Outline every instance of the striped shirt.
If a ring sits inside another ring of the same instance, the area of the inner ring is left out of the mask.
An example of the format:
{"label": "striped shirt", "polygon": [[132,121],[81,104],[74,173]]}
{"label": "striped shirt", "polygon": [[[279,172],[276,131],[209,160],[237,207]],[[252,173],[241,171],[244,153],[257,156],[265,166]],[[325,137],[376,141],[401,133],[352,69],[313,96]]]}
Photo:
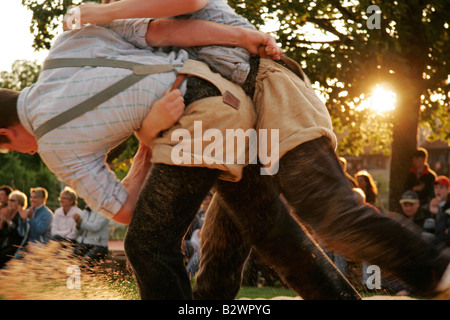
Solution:
{"label": "striped shirt", "polygon": [[[105,163],[105,154],[126,139],[138,129],[152,104],[166,92],[177,78],[175,72],[150,75],[92,110],[43,136],[38,142],[38,151],[43,161],[59,180],[74,188],[92,209],[109,218],[113,217],[125,203],[127,196],[126,191]],[[41,73],[37,83],[23,90],[19,96],[18,107],[19,119],[26,130],[32,133],[46,121],[92,96],[107,87],[130,74],[131,70],[112,68],[85,67],[83,68],[62,68],[46,70]],[[57,38],[47,58],[104,58],[125,60],[148,64],[184,64],[188,55],[184,50],[167,54],[148,48],[145,39],[149,19],[119,20],[105,28],[93,25],[86,26],[80,30],[65,32]],[[180,89],[185,93],[185,83]]]}

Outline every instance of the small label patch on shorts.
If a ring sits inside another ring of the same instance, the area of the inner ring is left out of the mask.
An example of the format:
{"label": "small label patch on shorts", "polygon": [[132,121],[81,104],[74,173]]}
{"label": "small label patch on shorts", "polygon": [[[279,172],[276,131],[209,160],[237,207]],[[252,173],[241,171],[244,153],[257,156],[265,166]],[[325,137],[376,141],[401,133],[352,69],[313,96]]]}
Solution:
{"label": "small label patch on shorts", "polygon": [[223,95],[223,101],[224,103],[229,105],[235,109],[238,110],[240,106],[240,100],[234,95],[229,91],[227,90]]}

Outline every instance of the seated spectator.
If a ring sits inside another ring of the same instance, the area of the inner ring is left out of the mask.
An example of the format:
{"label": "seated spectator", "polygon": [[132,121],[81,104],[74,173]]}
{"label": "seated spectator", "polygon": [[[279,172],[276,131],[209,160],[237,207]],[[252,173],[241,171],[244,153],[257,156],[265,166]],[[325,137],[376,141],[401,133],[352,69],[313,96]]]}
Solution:
{"label": "seated spectator", "polygon": [[1,186],[0,187],[0,213],[3,209],[7,209],[8,207],[8,200],[9,194],[13,191],[12,187],[5,185]]}
{"label": "seated spectator", "polygon": [[339,161],[343,170],[344,173],[351,187],[352,188],[356,188],[358,187],[357,182],[347,171],[347,160],[343,157],[339,157]]}
{"label": "seated spectator", "polygon": [[[409,228],[431,242],[435,241],[435,228],[436,224],[435,217],[425,206],[421,206],[419,196],[416,192],[410,190],[404,192],[401,197],[400,202],[399,200],[402,209],[399,215],[393,212],[389,213],[390,217],[398,221],[407,228]],[[402,296],[411,294],[412,289],[400,280],[394,277],[389,277],[389,286],[396,294]]]}
{"label": "seated spectator", "polygon": [[26,237],[20,235],[18,228],[20,217],[19,211],[25,211],[27,204],[27,197],[23,192],[16,190],[9,194],[8,209],[1,212],[0,223],[0,268],[3,268],[8,261],[14,257],[19,247],[23,247],[26,241]]}
{"label": "seated spectator", "polygon": [[191,238],[187,241],[185,241],[186,251],[186,252],[190,257],[186,267],[187,272],[190,279],[194,277],[197,272],[199,268],[200,258],[201,247],[200,242],[200,237],[201,229],[196,229],[193,233]]}
{"label": "seated spectator", "polygon": [[408,219],[413,222],[416,226],[421,228],[417,230],[426,238],[430,240],[434,239],[435,227],[435,217],[427,209],[420,206],[420,202],[419,197],[417,193],[413,191],[407,191],[402,194],[400,201],[401,207],[402,209],[401,214]]}
{"label": "seated spectator", "polygon": [[207,195],[202,202],[201,206],[197,213],[186,234],[185,238],[190,240],[183,240],[183,250],[185,257],[187,261],[186,267],[189,278],[192,279],[198,271],[200,260],[201,243],[200,239],[201,229],[203,225],[204,218],[213,195],[211,190]]}
{"label": "seated spectator", "polygon": [[76,222],[73,217],[75,213],[76,214],[81,215],[81,209],[77,207],[78,200],[78,196],[76,192],[70,187],[67,186],[61,191],[59,199],[61,207],[55,210],[51,231],[51,235],[53,240],[62,241],[67,241],[73,243],[75,242],[78,235],[77,229]]}
{"label": "seated spectator", "polygon": [[426,204],[429,201],[433,194],[433,183],[436,178],[436,173],[430,169],[427,162],[428,158],[428,153],[426,149],[422,148],[418,148],[413,155],[412,160],[412,167],[409,172],[405,185],[404,190],[410,190],[415,192],[418,194],[420,203],[422,205]]}
{"label": "seated spectator", "polygon": [[448,178],[444,176],[438,176],[433,184],[434,192],[434,197],[423,207],[424,211],[428,211],[432,215],[435,217],[436,222],[435,231],[436,241],[442,243],[442,245],[449,247],[450,245],[450,237],[449,233],[450,221],[450,182]]}
{"label": "seated spectator", "polygon": [[27,236],[28,242],[35,243],[37,242],[42,243],[46,243],[50,238],[50,233],[53,217],[52,211],[45,205],[48,197],[48,191],[44,188],[39,187],[30,189],[30,203],[31,207],[27,210],[20,213],[19,230],[22,236]]}
{"label": "seated spectator", "polygon": [[377,206],[378,196],[378,190],[376,184],[371,175],[368,171],[364,170],[360,170],[362,171],[358,171],[355,175],[355,178],[357,182],[359,188],[362,189],[366,197],[366,202],[371,205],[373,206]]}
{"label": "seated spectator", "polygon": [[354,197],[356,202],[361,205],[366,204],[366,196],[364,192],[361,188],[355,187],[352,188],[352,189]]}
{"label": "seated spectator", "polygon": [[81,256],[86,260],[90,262],[94,261],[98,261],[105,258],[108,252],[109,228],[109,220],[105,217],[97,212],[93,211],[88,207],[79,214],[75,212],[72,217],[76,223],[76,226],[78,235],[74,249],[74,253]]}
{"label": "seated spectator", "polygon": [[196,215],[199,220],[198,221],[200,229],[203,224],[207,210],[211,202],[212,198],[214,194],[214,190],[210,190],[206,196],[203,200],[201,204],[200,208]]}

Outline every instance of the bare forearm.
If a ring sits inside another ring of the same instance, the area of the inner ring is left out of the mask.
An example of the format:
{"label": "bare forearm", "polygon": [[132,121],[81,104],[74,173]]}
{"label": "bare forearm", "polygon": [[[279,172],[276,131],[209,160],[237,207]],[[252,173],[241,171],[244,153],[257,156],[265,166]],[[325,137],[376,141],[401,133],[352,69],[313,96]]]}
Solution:
{"label": "bare forearm", "polygon": [[128,194],[127,199],[125,203],[119,211],[114,215],[113,220],[122,224],[128,225],[130,222],[136,206],[140,192],[144,182],[147,174],[143,172],[141,176],[137,175],[128,175],[122,182],[122,183]]}
{"label": "bare forearm", "polygon": [[104,6],[105,12],[113,19],[142,18],[150,17],[151,18],[157,18],[170,17],[193,12],[201,9],[207,4],[208,0],[123,0],[105,5]]}
{"label": "bare forearm", "polygon": [[161,18],[170,17],[193,12],[199,10],[205,6],[209,0],[123,0],[106,4],[88,3],[84,3],[79,6],[80,12],[81,25],[88,23],[103,24],[107,24],[117,19],[146,18]]}
{"label": "bare forearm", "polygon": [[282,53],[281,49],[276,43],[275,39],[268,34],[251,29],[223,24],[202,20],[191,20],[157,19],[149,23],[146,35],[146,41],[149,46],[158,47],[170,46],[181,47],[206,46],[214,45],[244,48],[253,54],[260,54],[260,48],[263,47],[267,56],[275,60],[279,59]]}
{"label": "bare forearm", "polygon": [[185,20],[159,19],[149,23],[146,39],[148,45],[156,47],[171,46],[183,47],[198,46],[218,45],[233,46],[240,46],[245,33],[245,29],[203,20]]}
{"label": "bare forearm", "polygon": [[123,186],[127,192],[127,198],[121,209],[114,215],[113,220],[123,224],[129,224],[136,206],[140,193],[142,187],[145,181],[151,166],[151,149],[141,143],[139,148],[133,160],[133,162],[127,175],[122,181]]}

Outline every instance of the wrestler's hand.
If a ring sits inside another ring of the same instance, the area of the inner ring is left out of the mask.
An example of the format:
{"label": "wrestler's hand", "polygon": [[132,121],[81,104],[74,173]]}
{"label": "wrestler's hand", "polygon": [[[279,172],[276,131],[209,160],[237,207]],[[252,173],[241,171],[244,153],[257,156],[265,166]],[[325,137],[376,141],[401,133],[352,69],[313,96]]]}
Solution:
{"label": "wrestler's hand", "polygon": [[257,31],[253,30],[245,30],[244,35],[241,39],[242,39],[242,44],[241,46],[248,50],[251,54],[261,55],[260,47],[264,48],[263,52],[266,57],[275,60],[280,60],[281,56],[283,53],[282,49],[278,46],[275,40],[271,35]]}
{"label": "wrestler's hand", "polygon": [[78,23],[79,26],[82,26],[88,23],[97,24],[106,24],[111,22],[115,19],[108,9],[108,6],[105,4],[91,3],[85,3],[73,8],[77,11],[68,11],[63,20],[64,21],[63,26],[63,31],[71,30],[73,27],[70,22],[72,17],[75,19],[74,23]]}
{"label": "wrestler's hand", "polygon": [[435,197],[431,199],[429,203],[429,211],[434,214],[437,214],[438,212],[439,204],[441,201],[442,200],[438,197]]}
{"label": "wrestler's hand", "polygon": [[143,121],[140,129],[136,133],[136,135],[141,142],[149,147],[154,138],[162,131],[171,128],[176,123],[183,113],[185,107],[183,98],[180,90],[176,89],[171,91],[166,92],[163,97],[158,100],[153,104],[144,120]]}

